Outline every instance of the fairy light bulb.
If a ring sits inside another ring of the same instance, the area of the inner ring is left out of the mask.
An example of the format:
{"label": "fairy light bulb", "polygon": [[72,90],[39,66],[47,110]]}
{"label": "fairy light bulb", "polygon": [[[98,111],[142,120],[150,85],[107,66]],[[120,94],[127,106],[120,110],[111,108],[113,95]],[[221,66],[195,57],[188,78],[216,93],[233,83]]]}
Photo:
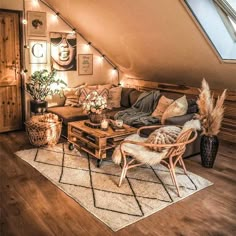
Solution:
{"label": "fairy light bulb", "polygon": [[114,76],[117,72],[117,67],[114,67],[112,71],[112,73]]}
{"label": "fairy light bulb", "polygon": [[39,4],[38,0],[33,0],[32,3],[33,6],[35,7],[39,6]]}
{"label": "fairy light bulb", "polygon": [[102,63],[104,59],[104,55],[98,57],[98,62],[101,63]]}
{"label": "fairy light bulb", "polygon": [[59,12],[58,12],[54,14],[53,13],[51,19],[53,20],[51,21],[57,22],[58,20]]}
{"label": "fairy light bulb", "polygon": [[87,52],[90,48],[91,42],[88,42],[85,46],[85,49]]}
{"label": "fairy light bulb", "polygon": [[23,19],[22,22],[25,26],[27,24],[27,20],[25,19]]}

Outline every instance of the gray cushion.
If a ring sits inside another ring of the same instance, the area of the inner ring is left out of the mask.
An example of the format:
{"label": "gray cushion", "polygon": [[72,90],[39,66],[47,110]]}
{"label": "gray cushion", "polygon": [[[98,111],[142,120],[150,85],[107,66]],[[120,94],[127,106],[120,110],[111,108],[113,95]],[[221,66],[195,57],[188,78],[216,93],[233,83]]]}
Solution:
{"label": "gray cushion", "polygon": [[180,116],[171,117],[166,119],[164,125],[184,125],[185,123],[186,122],[192,119],[194,119],[192,118],[196,115],[193,113],[189,114],[187,114]]}
{"label": "gray cushion", "polygon": [[133,88],[126,88],[122,87],[121,100],[121,105],[122,107],[126,107],[126,108],[130,107],[130,104],[129,95],[131,91],[136,90]]}
{"label": "gray cushion", "polygon": [[142,93],[143,92],[136,90],[132,90],[134,91],[131,91],[129,95],[130,105],[131,106],[136,102],[138,98]]}

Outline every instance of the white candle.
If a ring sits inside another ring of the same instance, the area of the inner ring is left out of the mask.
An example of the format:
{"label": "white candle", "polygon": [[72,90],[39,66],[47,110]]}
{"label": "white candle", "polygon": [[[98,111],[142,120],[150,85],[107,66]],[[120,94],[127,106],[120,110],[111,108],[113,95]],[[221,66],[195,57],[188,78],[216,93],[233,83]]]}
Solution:
{"label": "white candle", "polygon": [[106,130],[108,127],[108,121],[105,119],[101,121],[101,129],[102,129]]}

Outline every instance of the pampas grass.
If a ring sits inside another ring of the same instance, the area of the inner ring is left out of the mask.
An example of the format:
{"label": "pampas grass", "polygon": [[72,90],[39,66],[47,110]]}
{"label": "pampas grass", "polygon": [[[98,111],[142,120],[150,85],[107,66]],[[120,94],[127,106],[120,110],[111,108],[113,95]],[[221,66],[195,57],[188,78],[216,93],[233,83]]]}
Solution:
{"label": "pampas grass", "polygon": [[215,104],[215,99],[214,99],[212,94],[211,94],[209,86],[205,79],[203,79],[202,82],[202,87],[200,90],[199,98],[198,98],[197,102],[199,110],[199,113],[197,117],[200,121],[202,126],[202,134],[205,135],[209,136],[213,136],[218,134],[220,130],[222,121],[223,119],[224,112],[224,108],[223,104],[226,96],[226,88],[223,92],[219,98],[219,95]]}

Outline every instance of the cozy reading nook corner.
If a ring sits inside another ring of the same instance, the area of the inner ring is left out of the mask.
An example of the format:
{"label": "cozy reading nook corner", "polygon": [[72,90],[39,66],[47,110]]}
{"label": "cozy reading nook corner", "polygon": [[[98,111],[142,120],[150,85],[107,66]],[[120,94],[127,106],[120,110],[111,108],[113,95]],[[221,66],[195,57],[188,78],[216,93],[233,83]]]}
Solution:
{"label": "cozy reading nook corner", "polygon": [[66,1],[46,0],[1,0],[0,5],[0,191],[1,198],[0,235],[197,235],[235,235],[236,229],[235,188],[236,92],[236,0],[231,0],[162,0],[138,1],[130,0],[116,1],[112,0],[88,1],[70,0]]}

